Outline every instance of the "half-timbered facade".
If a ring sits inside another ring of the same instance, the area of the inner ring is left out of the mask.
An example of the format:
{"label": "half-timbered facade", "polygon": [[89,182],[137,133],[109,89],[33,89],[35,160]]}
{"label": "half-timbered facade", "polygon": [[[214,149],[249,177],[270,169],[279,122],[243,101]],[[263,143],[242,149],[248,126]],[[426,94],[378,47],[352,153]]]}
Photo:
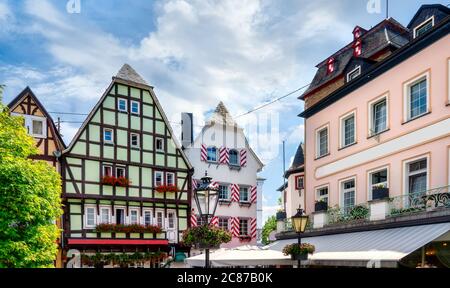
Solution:
{"label": "half-timbered facade", "polygon": [[[129,65],[124,65],[93,109],[67,149],[63,153],[63,167],[62,171],[65,208],[64,231],[67,249],[78,249],[81,253],[104,252],[143,252],[162,251],[167,252],[174,247],[178,250],[183,231],[189,226],[187,220],[190,215],[191,187],[191,166],[177,143],[171,128],[162,108],[153,90]],[[138,225],[146,227],[157,226],[163,229],[161,233],[141,232],[131,229],[127,232],[98,230],[99,224],[112,224],[112,227]]]}
{"label": "half-timbered facade", "polygon": [[[187,146],[185,152],[195,169],[193,184],[194,189],[206,172],[212,177],[214,183],[219,189],[219,203],[214,218],[210,220],[212,224],[232,232],[233,238],[231,242],[221,245],[226,248],[249,244],[256,244],[259,232],[258,219],[262,219],[262,211],[257,204],[262,198],[262,187],[265,180],[257,177],[258,172],[262,170],[263,164],[251,148],[242,129],[235,122],[222,102],[221,102],[194,142]],[[191,219],[191,225],[203,224],[195,209]],[[193,202],[193,209],[197,208]]]}
{"label": "half-timbered facade", "polygon": [[[38,148],[38,154],[30,156],[31,159],[45,161],[59,172],[60,170],[60,166],[58,157],[61,155],[61,151],[65,150],[65,145],[57,128],[50,115],[42,104],[30,88],[26,87],[21,93],[7,105],[12,116],[23,117],[24,121],[24,125],[28,132],[28,134],[34,138],[36,147]],[[55,264],[57,268],[62,268],[62,252],[60,240],[58,240],[59,250]],[[55,219],[57,225],[60,227],[61,223],[60,219]]]}

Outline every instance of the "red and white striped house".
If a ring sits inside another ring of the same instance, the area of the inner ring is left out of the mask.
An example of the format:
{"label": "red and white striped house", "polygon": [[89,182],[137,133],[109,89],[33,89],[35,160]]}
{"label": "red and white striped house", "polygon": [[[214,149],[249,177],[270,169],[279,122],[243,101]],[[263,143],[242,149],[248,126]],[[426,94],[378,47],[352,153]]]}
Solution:
{"label": "red and white striped house", "polygon": [[[211,220],[211,224],[228,230],[233,234],[233,240],[229,243],[221,246],[229,248],[244,245],[252,245],[256,244],[262,224],[262,187],[264,180],[257,177],[258,172],[262,170],[263,164],[249,145],[242,128],[238,127],[223,104],[220,103],[211,117],[204,126],[201,133],[190,144],[185,137],[189,137],[189,124],[184,120],[182,141],[186,154],[195,169],[192,186],[193,190],[207,171],[213,182],[219,189],[219,204],[216,211],[215,217]],[[202,225],[201,219],[199,218],[195,201],[191,204],[193,208],[190,225]],[[192,116],[183,118],[192,120]]]}

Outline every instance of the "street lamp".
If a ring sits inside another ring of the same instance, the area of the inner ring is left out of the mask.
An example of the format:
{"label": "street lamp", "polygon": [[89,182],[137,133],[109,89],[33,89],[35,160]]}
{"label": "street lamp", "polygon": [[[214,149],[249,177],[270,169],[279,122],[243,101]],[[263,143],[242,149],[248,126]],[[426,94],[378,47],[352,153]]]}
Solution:
{"label": "street lamp", "polygon": [[[298,244],[300,247],[301,243],[301,233],[305,232],[308,221],[308,216],[304,215],[304,210],[303,210],[300,205],[295,215],[291,217],[292,223],[294,230],[298,235]],[[299,258],[298,262],[298,266],[299,268],[301,264],[301,260]]]}
{"label": "street lamp", "polygon": [[[205,171],[205,177],[201,178],[201,182],[197,189],[194,192],[194,196],[197,207],[204,226],[205,225],[209,225],[210,221],[214,216],[218,203],[218,197],[219,199],[218,190],[220,190],[211,183],[212,177],[208,177],[207,171]],[[205,268],[209,268],[209,248],[205,248]]]}

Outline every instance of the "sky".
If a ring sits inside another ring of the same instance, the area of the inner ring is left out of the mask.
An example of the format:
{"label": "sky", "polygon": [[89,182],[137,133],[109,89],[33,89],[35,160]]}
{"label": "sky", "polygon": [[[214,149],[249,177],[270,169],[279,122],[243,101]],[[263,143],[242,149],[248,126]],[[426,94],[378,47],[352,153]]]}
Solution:
{"label": "sky", "polygon": [[[314,66],[353,40],[352,30],[357,25],[369,30],[386,17],[386,0],[282,0],[161,0],[157,1],[139,0],[0,0],[0,84],[5,84],[4,102],[8,103],[27,86],[32,89],[48,111],[87,114],[92,109],[122,65],[127,62],[153,87],[178,137],[180,134],[180,112],[193,112],[197,133],[219,101],[223,101],[232,115],[238,116],[310,83],[316,71]],[[235,118],[239,125],[245,129],[251,145],[266,166],[259,176],[266,178],[263,194],[264,220],[279,208],[277,201],[280,195],[276,190],[283,182],[282,142],[286,140],[286,167],[289,167],[298,146],[304,139],[303,119],[297,116],[303,109],[303,103],[296,98],[302,94],[303,90],[247,115]],[[389,15],[405,26],[422,4],[450,4],[450,1],[389,0]],[[54,119],[61,118],[64,142],[68,145],[86,116],[51,113]],[[376,4],[371,9],[367,8],[369,2]]]}

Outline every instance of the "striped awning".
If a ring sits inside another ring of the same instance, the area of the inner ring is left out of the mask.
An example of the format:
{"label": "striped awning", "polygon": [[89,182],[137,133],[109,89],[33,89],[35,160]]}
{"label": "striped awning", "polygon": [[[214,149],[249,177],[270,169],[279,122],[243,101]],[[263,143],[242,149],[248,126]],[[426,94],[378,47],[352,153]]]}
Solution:
{"label": "striped awning", "polygon": [[[434,224],[368,231],[301,238],[303,243],[309,243],[315,246],[316,251],[308,259],[311,265],[350,266],[368,266],[380,264],[383,267],[396,267],[399,260],[450,231],[450,223]],[[274,242],[264,248],[280,251],[288,244],[296,243],[298,239],[290,239]]]}

